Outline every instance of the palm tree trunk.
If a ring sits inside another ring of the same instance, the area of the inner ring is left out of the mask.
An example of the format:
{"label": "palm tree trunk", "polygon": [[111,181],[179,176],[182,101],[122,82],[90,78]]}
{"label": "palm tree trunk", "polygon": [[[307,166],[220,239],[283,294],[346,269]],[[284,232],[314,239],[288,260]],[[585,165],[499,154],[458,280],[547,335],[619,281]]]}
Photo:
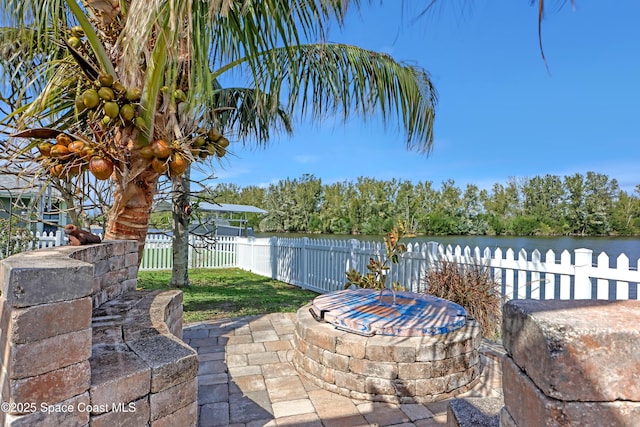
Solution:
{"label": "palm tree trunk", "polygon": [[150,170],[145,170],[137,174],[134,179],[128,182],[123,179],[117,179],[113,205],[109,215],[105,236],[105,240],[138,240],[138,264],[140,264],[144,247],[153,200],[157,190],[158,174]]}
{"label": "palm tree trunk", "polygon": [[173,236],[172,246],[173,258],[173,265],[171,281],[171,287],[190,287],[188,272],[188,263],[189,235],[188,230],[191,206],[190,203],[190,167],[189,166],[183,175],[174,179],[172,185],[172,202]]}

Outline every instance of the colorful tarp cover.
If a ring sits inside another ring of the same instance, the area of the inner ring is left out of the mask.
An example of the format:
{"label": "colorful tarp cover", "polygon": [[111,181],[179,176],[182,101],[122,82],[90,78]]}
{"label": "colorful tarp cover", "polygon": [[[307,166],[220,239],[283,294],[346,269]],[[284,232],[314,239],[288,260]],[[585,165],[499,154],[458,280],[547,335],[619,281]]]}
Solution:
{"label": "colorful tarp cover", "polygon": [[310,311],[316,320],[327,322],[338,328],[363,335],[417,336],[445,334],[458,329],[465,325],[467,313],[463,307],[450,301],[430,295],[410,292],[394,292],[387,289],[382,291],[367,289],[347,289],[318,296],[314,300]]}

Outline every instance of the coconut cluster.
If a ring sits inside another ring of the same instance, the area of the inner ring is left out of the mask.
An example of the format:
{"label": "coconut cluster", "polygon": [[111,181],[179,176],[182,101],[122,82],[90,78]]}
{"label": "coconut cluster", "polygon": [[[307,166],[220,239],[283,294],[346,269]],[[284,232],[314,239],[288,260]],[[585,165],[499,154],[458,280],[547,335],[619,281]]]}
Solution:
{"label": "coconut cluster", "polygon": [[[126,88],[112,75],[102,71],[94,81],[88,80],[83,82],[75,101],[75,109],[78,119],[87,120],[93,130],[101,135],[99,138],[109,138],[112,130],[122,126],[134,126],[144,132],[147,128],[144,119],[138,114],[141,92],[140,88]],[[37,146],[40,153],[39,161],[54,176],[66,179],[76,176],[88,170],[98,179],[107,179],[113,174],[115,158],[101,142],[92,142],[88,139],[60,133],[54,140],[43,141]],[[149,168],[159,174],[167,173],[172,178],[182,175],[186,170],[190,162],[199,159],[206,159],[212,156],[219,158],[226,156],[229,140],[221,132],[214,128],[208,129],[201,128],[190,138],[188,143],[178,141],[168,142],[162,139],[155,140],[147,145],[141,146],[134,143],[134,150],[139,150],[140,157],[149,161]],[[80,26],[72,27],[66,44],[78,51],[87,51],[87,46],[84,40],[84,32]],[[179,109],[187,100],[187,95],[183,89],[177,88],[171,93]],[[169,87],[165,86],[160,91],[166,96]]]}
{"label": "coconut cluster", "polygon": [[112,123],[118,124],[119,119],[123,125],[128,125],[134,123],[139,127],[143,126],[142,119],[137,113],[137,103],[140,99],[141,95],[140,89],[136,88],[126,88],[118,82],[114,81],[114,77],[108,74],[100,74],[97,80],[87,89],[78,96],[75,101],[76,109],[78,113],[87,112],[90,119],[99,119],[102,125],[106,126]]}
{"label": "coconut cluster", "polygon": [[161,139],[159,139],[152,142],[148,145],[140,148],[140,156],[151,161],[151,167],[156,173],[161,174],[168,172],[170,177],[176,177],[184,173],[189,163],[188,159],[180,152],[181,148],[177,141],[172,145]]}
{"label": "coconut cluster", "polygon": [[52,141],[42,141],[37,146],[40,156],[38,160],[42,162],[44,167],[48,169],[52,176],[67,179],[76,176],[88,170],[99,180],[105,180],[109,178],[114,170],[114,165],[112,160],[106,155],[100,152],[94,144],[81,140],[74,140],[65,133],[61,133]]}
{"label": "coconut cluster", "polygon": [[210,156],[214,156],[221,158],[225,156],[230,142],[220,131],[214,128],[207,130],[202,128],[195,137],[191,140],[190,151],[194,158],[206,159]]}

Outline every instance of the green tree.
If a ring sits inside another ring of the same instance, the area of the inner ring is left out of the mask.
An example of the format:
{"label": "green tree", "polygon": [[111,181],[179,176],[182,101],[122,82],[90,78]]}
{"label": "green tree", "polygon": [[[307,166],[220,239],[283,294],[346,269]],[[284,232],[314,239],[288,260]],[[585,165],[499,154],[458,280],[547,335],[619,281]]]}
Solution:
{"label": "green tree", "polygon": [[313,217],[314,227],[318,227],[317,223],[319,222],[318,217],[322,188],[321,180],[309,174],[305,174],[299,180],[295,180],[293,190],[294,204],[291,214],[291,218],[293,222],[292,228],[296,231],[310,232],[310,221]]}
{"label": "green tree", "polygon": [[486,216],[483,212],[482,202],[479,188],[476,185],[468,184],[465,189],[461,202],[462,208],[463,223],[460,231],[465,234],[480,235],[486,234],[488,228],[488,224],[486,220]]}
{"label": "green tree", "polygon": [[434,209],[429,213],[427,230],[429,234],[452,235],[463,233],[463,210],[461,196],[461,191],[455,184],[454,180],[450,179],[442,182],[441,188],[436,197],[436,203]]}
{"label": "green tree", "polygon": [[587,171],[584,187],[585,202],[584,200],[586,214],[585,218],[587,234],[594,235],[606,235],[610,233],[611,229],[611,218],[613,207],[613,201],[619,190],[617,179],[610,180],[608,175]]}
{"label": "green tree", "polygon": [[563,185],[566,191],[565,207],[566,211],[565,215],[567,222],[567,227],[566,231],[570,234],[586,235],[587,231],[587,220],[586,222],[587,213],[585,203],[585,188],[584,175],[577,173],[573,175],[564,177]]}
{"label": "green tree", "polygon": [[352,229],[351,223],[348,215],[347,208],[346,190],[347,182],[338,182],[324,186],[319,217],[321,224],[320,231],[324,232],[340,234],[349,234]]}
{"label": "green tree", "polygon": [[563,202],[565,195],[561,179],[557,176],[553,176],[548,174],[543,177],[538,176],[525,180],[522,187],[523,201],[523,211],[524,215],[534,219],[534,221],[538,223],[537,228],[541,234],[557,234],[562,232],[563,226]]}
{"label": "green tree", "polygon": [[640,198],[638,197],[640,194],[640,185],[637,185],[635,191],[636,195],[630,195],[624,191],[619,191],[614,201],[611,218],[612,228],[617,234],[628,235],[632,235],[640,233]]}
{"label": "green tree", "polygon": [[[243,137],[242,123],[257,123],[255,142],[265,144],[281,101],[286,114],[297,112],[319,119],[328,112],[340,114],[345,120],[354,113],[366,116],[378,110],[385,121],[399,120],[407,135],[407,147],[428,151],[432,142],[432,128],[436,95],[427,73],[418,67],[398,63],[388,56],[345,45],[312,42],[325,39],[328,21],[343,23],[348,1],[311,0],[301,1],[267,0],[241,2],[177,0],[168,1],[124,0],[114,3],[86,0],[80,5],[74,0],[36,0],[30,1],[0,0],[2,11],[11,25],[0,29],[0,46],[27,53],[2,57],[3,67],[12,69],[37,61],[46,90],[29,98],[3,122],[18,132],[46,125],[50,133],[20,133],[25,137],[53,138],[62,131],[94,150],[91,155],[76,156],[71,164],[50,156],[40,163],[43,174],[52,173],[70,179],[81,173],[92,155],[99,157],[91,171],[112,180],[115,190],[106,230],[106,239],[137,239],[141,255],[159,177],[168,168],[174,180],[182,175],[184,165],[198,160],[207,151],[219,158],[225,155],[228,139],[221,140],[220,131],[232,138]],[[221,96],[231,95],[232,89],[222,89],[218,81],[234,71],[249,81],[255,102],[235,104],[243,110],[231,127],[219,107]],[[15,140],[30,159],[35,159],[35,144]],[[26,81],[16,87],[33,96],[33,87]],[[99,89],[105,94],[97,100],[91,91]],[[204,139],[210,149],[204,151],[198,143]]]}

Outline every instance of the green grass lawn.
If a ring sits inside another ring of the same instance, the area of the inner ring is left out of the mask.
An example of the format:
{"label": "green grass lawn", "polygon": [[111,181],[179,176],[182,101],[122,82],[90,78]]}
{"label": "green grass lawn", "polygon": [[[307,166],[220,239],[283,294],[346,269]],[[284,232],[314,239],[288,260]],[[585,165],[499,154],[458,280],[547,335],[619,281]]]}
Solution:
{"label": "green grass lawn", "polygon": [[[191,287],[183,289],[184,323],[221,318],[263,314],[275,312],[293,312],[313,299],[317,293],[238,269],[197,269],[189,271]],[[138,275],[138,287],[144,289],[169,289],[171,271],[141,271]]]}

